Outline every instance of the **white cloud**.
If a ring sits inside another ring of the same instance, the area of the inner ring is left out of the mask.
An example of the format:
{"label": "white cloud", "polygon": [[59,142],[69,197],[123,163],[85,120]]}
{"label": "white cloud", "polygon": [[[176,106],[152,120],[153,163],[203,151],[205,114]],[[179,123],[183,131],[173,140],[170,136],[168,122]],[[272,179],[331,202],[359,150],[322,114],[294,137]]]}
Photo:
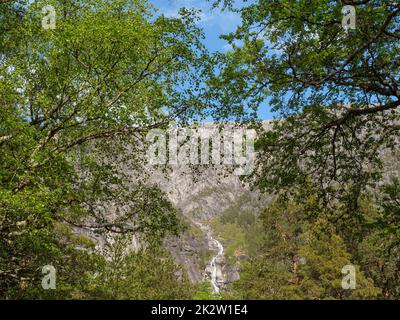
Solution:
{"label": "white cloud", "polygon": [[217,27],[220,31],[224,32],[228,32],[233,31],[240,22],[240,16],[235,13],[227,11],[221,11],[218,9],[212,9],[210,2],[203,0],[171,0],[167,1],[163,1],[163,4],[161,5],[157,2],[159,8],[161,12],[170,17],[179,17],[179,9],[183,7],[196,9],[200,11],[199,16],[199,23],[204,27],[210,28]]}

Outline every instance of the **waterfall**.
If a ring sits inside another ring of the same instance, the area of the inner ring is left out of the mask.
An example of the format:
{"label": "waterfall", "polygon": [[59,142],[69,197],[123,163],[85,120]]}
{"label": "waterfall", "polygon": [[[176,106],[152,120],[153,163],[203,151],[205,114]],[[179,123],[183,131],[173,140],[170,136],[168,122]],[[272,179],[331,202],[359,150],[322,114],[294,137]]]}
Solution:
{"label": "waterfall", "polygon": [[223,258],[224,253],[224,249],[221,243],[217,240],[210,236],[211,241],[213,241],[218,249],[218,252],[216,256],[214,256],[210,262],[209,266],[211,270],[211,283],[213,287],[213,289],[215,293],[219,293],[220,289],[218,285],[218,271],[217,260],[221,258]]}
{"label": "waterfall", "polygon": [[216,252],[216,255],[212,258],[207,266],[206,270],[210,271],[210,281],[212,285],[214,293],[220,293],[220,286],[218,282],[218,278],[220,277],[218,273],[220,261],[224,258],[224,248],[222,244],[218,240],[213,237],[212,232],[209,226],[204,225],[199,222],[193,222],[204,231],[208,241],[208,245],[211,251]]}

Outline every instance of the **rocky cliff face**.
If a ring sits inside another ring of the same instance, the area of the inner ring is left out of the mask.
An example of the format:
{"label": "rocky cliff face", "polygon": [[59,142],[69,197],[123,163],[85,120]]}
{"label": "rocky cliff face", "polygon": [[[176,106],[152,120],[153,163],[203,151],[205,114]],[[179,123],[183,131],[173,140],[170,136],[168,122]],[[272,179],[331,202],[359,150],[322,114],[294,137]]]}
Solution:
{"label": "rocky cliff face", "polygon": [[[249,186],[242,182],[239,176],[234,174],[234,166],[220,164],[219,166],[209,165],[193,166],[189,165],[153,166],[142,159],[146,156],[146,148],[143,137],[133,137],[131,142],[123,141],[125,152],[115,152],[112,143],[105,152],[100,151],[97,157],[107,164],[111,164],[127,178],[126,190],[132,189],[140,181],[144,181],[150,185],[156,185],[166,194],[173,205],[178,209],[187,225],[187,231],[179,237],[166,239],[165,244],[176,260],[186,271],[192,283],[197,283],[207,280],[211,281],[215,292],[226,289],[226,285],[239,278],[239,269],[238,265],[227,264],[225,256],[225,241],[219,238],[212,227],[211,221],[217,218],[228,208],[244,195],[250,193]],[[96,235],[93,230],[78,228],[77,232],[85,233],[90,237],[97,241],[99,250],[103,249],[107,243],[113,243],[113,235]],[[104,211],[107,219],[113,219],[117,214],[116,204],[105,205]],[[137,250],[140,246],[140,241],[138,237],[133,237],[132,243],[126,250]],[[90,146],[82,152],[93,154],[97,153],[96,146]],[[205,128],[210,129],[217,128],[212,124],[205,124]],[[254,206],[253,200],[248,200],[248,207]]]}
{"label": "rocky cliff face", "polygon": [[[198,283],[205,280],[210,280],[215,292],[225,290],[230,283],[239,279],[240,275],[240,260],[246,259],[246,253],[238,252],[235,256],[236,262],[228,261],[226,249],[230,244],[230,239],[222,238],[213,228],[213,221],[223,215],[225,211],[233,207],[239,212],[245,212],[256,215],[271,200],[265,194],[260,197],[257,192],[250,190],[248,185],[232,172],[232,168],[221,166],[209,166],[195,167],[179,165],[171,166],[166,170],[155,167],[136,169],[134,164],[121,160],[121,169],[130,174],[132,182],[144,173],[149,176],[149,183],[157,186],[167,194],[168,198],[181,213],[188,227],[186,232],[179,237],[166,239],[165,244],[174,257],[177,263],[185,269],[192,283]],[[394,156],[385,154],[387,166],[384,181],[388,180],[390,176],[396,175],[400,169],[398,161],[393,161]],[[131,249],[135,250],[139,245],[139,239],[133,238]],[[265,123],[265,127],[269,127],[270,123]]]}
{"label": "rocky cliff face", "polygon": [[[198,283],[204,280],[211,280],[215,293],[225,289],[229,284],[239,279],[240,275],[240,264],[227,263],[225,248],[230,240],[219,238],[212,226],[212,221],[220,216],[234,204],[239,206],[238,211],[256,214],[267,205],[271,198],[264,194],[260,199],[257,192],[251,191],[248,185],[242,182],[240,178],[232,173],[229,169],[211,167],[201,170],[192,170],[187,167],[175,166],[168,174],[157,172],[153,172],[152,179],[168,196],[171,201],[182,213],[189,225],[189,230],[179,238],[169,239],[166,244],[178,263],[185,267],[190,280],[194,283]],[[398,154],[383,153],[383,158],[386,165],[383,181],[388,181],[390,177],[397,176],[400,169],[398,161]],[[237,262],[246,258],[246,254],[238,254]],[[271,123],[265,122],[264,128],[268,128]]]}
{"label": "rocky cliff face", "polygon": [[185,234],[178,238],[168,239],[166,244],[178,263],[185,268],[192,283],[198,283],[207,279],[211,281],[215,292],[222,290],[230,283],[239,278],[239,267],[228,265],[225,260],[223,244],[215,234],[209,222],[220,215],[238,199],[244,194],[249,193],[249,187],[241,181],[239,177],[232,174],[222,173],[220,169],[211,168],[195,174],[189,168],[174,168],[169,175],[161,174],[156,174],[153,178],[161,189],[168,194],[171,201],[182,213],[189,226]]}
{"label": "rocky cliff face", "polygon": [[[201,166],[180,165],[170,166],[166,172],[152,168],[150,180],[166,193],[173,204],[179,209],[187,223],[188,229],[183,235],[177,238],[167,239],[166,245],[178,263],[186,269],[191,282],[196,283],[206,280],[211,280],[214,291],[218,292],[225,289],[229,283],[239,279],[240,264],[227,263],[225,253],[226,239],[221,239],[212,226],[212,221],[221,216],[224,211],[240,202],[240,208],[246,208],[250,212],[257,214],[259,201],[256,193],[251,191],[248,185],[241,180],[239,176],[235,175],[233,166],[222,164],[218,166],[209,165]],[[215,124],[210,123],[202,126],[208,130],[218,128]],[[271,126],[271,122],[264,122],[264,128]],[[232,129],[232,125],[228,125],[223,128]]]}

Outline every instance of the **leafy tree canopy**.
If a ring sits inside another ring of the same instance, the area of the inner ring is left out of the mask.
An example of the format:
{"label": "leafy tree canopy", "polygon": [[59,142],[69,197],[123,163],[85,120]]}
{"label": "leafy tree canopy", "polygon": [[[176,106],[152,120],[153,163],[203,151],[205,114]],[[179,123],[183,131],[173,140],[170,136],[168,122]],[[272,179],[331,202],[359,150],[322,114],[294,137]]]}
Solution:
{"label": "leafy tree canopy", "polygon": [[[281,120],[274,125],[275,130],[264,135],[260,140],[259,146],[262,170],[259,181],[262,188],[279,189],[294,183],[302,183],[311,175],[318,182],[321,189],[336,197],[350,197],[357,194],[368,183],[377,179],[386,163],[381,157],[382,150],[390,151],[398,147],[398,126],[400,99],[399,81],[400,71],[399,39],[400,17],[400,7],[396,2],[343,0],[331,1],[269,1],[259,0],[247,4],[241,9],[237,8],[234,1],[216,1],[215,6],[222,5],[241,14],[243,21],[236,31],[223,37],[232,45],[233,49],[226,54],[218,56],[220,65],[218,74],[210,82],[214,100],[226,112],[222,115],[240,117],[268,104]],[[342,25],[344,5],[353,5],[356,13],[356,29],[345,30]],[[347,184],[348,188],[343,191],[342,184]]]}
{"label": "leafy tree canopy", "polygon": [[[198,113],[201,107],[193,98],[201,88],[201,75],[206,73],[206,52],[200,42],[202,32],[196,27],[194,14],[184,9],[180,18],[168,18],[154,15],[154,9],[144,0],[91,1],[22,1],[2,1],[0,8],[0,278],[0,297],[33,297],[27,293],[39,287],[38,297],[44,293],[40,290],[41,268],[49,264],[56,266],[64,299],[72,295],[71,290],[80,287],[87,275],[96,273],[97,259],[95,243],[81,234],[83,229],[91,238],[105,234],[140,234],[144,247],[150,243],[157,246],[168,233],[177,233],[181,226],[176,211],[160,191],[143,183],[142,171],[137,171],[137,179],[128,181],[122,164],[136,159],[141,147],[133,137],[144,134],[151,128],[165,126],[172,119],[184,121]],[[56,27],[48,30],[42,27],[43,7],[52,5],[56,13]],[[163,268],[170,274],[176,271],[169,261]],[[157,257],[143,255],[145,261],[154,265]],[[139,258],[127,258],[131,269]],[[128,153],[125,145],[129,136],[130,146]]]}

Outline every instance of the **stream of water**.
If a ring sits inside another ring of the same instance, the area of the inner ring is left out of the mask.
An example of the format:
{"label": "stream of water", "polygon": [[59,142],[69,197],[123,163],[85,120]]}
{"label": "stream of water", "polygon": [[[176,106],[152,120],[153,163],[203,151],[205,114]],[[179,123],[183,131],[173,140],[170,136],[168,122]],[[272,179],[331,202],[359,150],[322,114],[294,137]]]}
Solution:
{"label": "stream of water", "polygon": [[220,260],[222,260],[224,256],[224,247],[217,239],[213,237],[212,232],[209,226],[204,225],[199,222],[195,222],[196,225],[204,231],[208,241],[208,245],[211,251],[214,251],[216,254],[210,261],[206,268],[210,273],[210,281],[212,285],[214,293],[219,293],[221,289],[218,281],[219,275],[221,272],[219,264]]}

